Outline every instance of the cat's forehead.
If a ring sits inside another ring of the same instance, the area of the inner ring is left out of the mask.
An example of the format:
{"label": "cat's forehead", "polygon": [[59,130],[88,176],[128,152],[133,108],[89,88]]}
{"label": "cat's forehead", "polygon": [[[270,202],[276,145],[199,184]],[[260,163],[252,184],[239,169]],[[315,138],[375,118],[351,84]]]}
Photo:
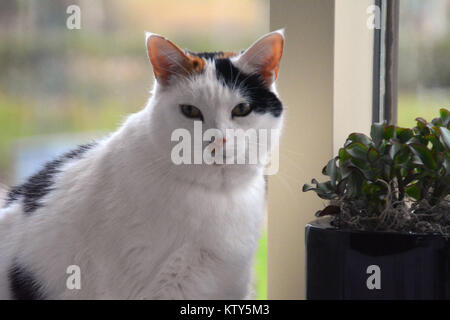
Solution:
{"label": "cat's forehead", "polygon": [[[220,68],[218,70],[217,65],[225,62],[231,66],[232,62],[227,58],[200,58],[201,59],[205,59],[202,70],[191,74],[185,77],[179,78],[173,83],[173,89],[176,94],[185,98],[189,98],[194,103],[211,105],[211,107],[220,107],[221,104],[237,103],[242,100],[244,96],[241,91],[238,85],[234,86],[230,83],[232,81],[225,81]],[[240,73],[237,69],[234,69],[236,74]],[[226,82],[230,84],[228,86]]]}
{"label": "cat's forehead", "polygon": [[233,58],[238,56],[240,53],[229,51],[200,52],[195,52],[185,49],[184,52],[186,56],[190,61],[189,66],[190,72],[194,74],[197,73],[201,73],[211,65],[215,65],[217,60],[229,60]]}
{"label": "cat's forehead", "polygon": [[253,105],[253,110],[257,113],[269,113],[276,117],[280,116],[282,112],[282,106],[281,102],[264,80],[260,73],[247,73],[237,62],[240,58],[242,52],[237,53],[229,51],[207,52],[203,52],[197,53],[189,51],[185,51],[186,55],[192,63],[192,68],[188,76],[181,77],[180,81],[175,82],[174,90],[178,90],[178,94],[186,94],[204,100],[207,104],[216,105],[217,100],[231,104],[238,102],[243,99]]}

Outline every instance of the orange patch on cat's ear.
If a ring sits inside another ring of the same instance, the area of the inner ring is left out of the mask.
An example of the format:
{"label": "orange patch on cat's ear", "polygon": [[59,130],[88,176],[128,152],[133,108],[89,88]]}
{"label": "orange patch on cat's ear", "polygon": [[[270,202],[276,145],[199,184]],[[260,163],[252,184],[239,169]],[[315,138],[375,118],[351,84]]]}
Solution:
{"label": "orange patch on cat's ear", "polygon": [[202,71],[204,69],[206,62],[205,60],[199,57],[193,55],[187,54],[187,56],[189,59],[190,60],[189,69],[191,73],[198,73]]}
{"label": "orange patch on cat's ear", "polygon": [[202,58],[192,56],[187,54],[172,42],[169,40],[159,35],[151,34],[147,34],[147,53],[152,64],[155,77],[160,83],[167,85],[171,76],[186,76],[189,74],[202,71],[206,62]]}

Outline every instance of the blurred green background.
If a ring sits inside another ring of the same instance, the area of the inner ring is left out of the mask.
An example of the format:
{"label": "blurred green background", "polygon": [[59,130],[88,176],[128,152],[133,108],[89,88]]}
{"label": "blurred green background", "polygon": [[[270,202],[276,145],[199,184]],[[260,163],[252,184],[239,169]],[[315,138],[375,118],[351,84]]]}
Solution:
{"label": "blurred green background", "polygon": [[[50,157],[79,142],[83,142],[115,129],[128,113],[135,112],[144,106],[152,86],[152,71],[145,52],[144,31],[162,34],[182,47],[195,51],[222,50],[239,50],[245,48],[261,35],[269,31],[269,0],[94,0],[0,0],[0,184],[8,185],[18,183]],[[399,89],[398,124],[402,126],[414,126],[414,118],[421,116],[429,120],[436,116],[439,108],[450,104],[450,0],[402,0],[400,4]],[[255,289],[258,299],[266,299],[267,249],[267,233],[263,232],[255,263]],[[81,30],[70,30],[66,27],[67,7],[74,4],[81,8]]]}
{"label": "blurred green background", "polygon": [[400,0],[399,56],[398,111],[398,126],[411,126],[415,125],[414,119],[419,116],[429,120],[437,116],[441,107],[450,108],[450,0]]}

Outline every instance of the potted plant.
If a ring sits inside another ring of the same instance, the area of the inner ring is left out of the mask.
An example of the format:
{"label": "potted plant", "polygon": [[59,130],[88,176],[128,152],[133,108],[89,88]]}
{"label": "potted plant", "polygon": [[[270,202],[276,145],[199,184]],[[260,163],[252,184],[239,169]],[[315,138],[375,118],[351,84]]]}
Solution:
{"label": "potted plant", "polygon": [[303,191],[314,191],[320,198],[331,201],[329,205],[316,213],[318,219],[306,226],[306,255],[307,299],[450,299],[450,110],[441,109],[440,116],[430,123],[420,117],[416,119],[418,125],[413,128],[402,128],[382,123],[372,124],[370,137],[360,133],[351,133],[337,156],[329,161],[322,172],[329,180],[320,183],[313,178],[312,185],[304,184]]}

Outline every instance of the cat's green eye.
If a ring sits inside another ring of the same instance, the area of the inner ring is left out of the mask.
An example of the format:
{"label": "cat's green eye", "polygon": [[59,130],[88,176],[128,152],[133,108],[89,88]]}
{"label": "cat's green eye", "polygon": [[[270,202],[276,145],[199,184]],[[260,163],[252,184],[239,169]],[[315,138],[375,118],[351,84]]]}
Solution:
{"label": "cat's green eye", "polygon": [[243,117],[248,115],[252,110],[251,106],[247,103],[240,103],[234,107],[232,111],[232,117]]}
{"label": "cat's green eye", "polygon": [[194,119],[198,119],[203,121],[203,116],[201,112],[197,107],[191,105],[187,105],[181,104],[180,107],[181,111],[186,117]]}

